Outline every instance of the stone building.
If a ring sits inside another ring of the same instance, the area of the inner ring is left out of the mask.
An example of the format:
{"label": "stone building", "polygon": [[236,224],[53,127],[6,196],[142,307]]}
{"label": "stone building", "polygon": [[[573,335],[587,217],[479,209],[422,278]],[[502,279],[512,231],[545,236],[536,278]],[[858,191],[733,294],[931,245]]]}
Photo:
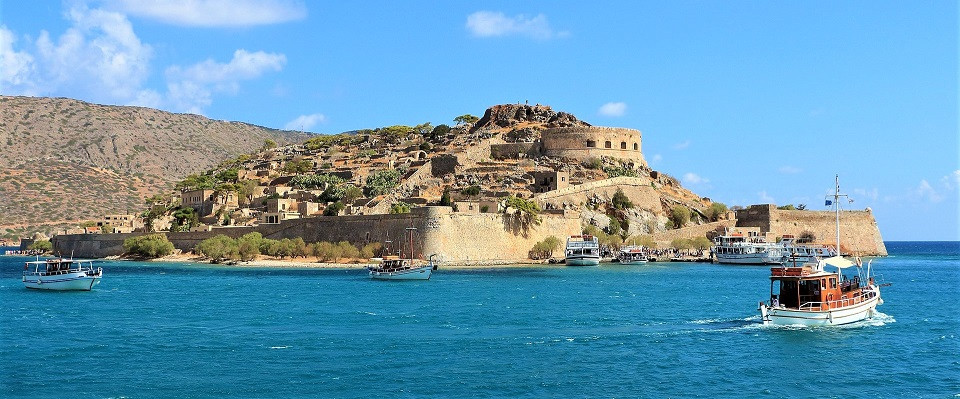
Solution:
{"label": "stone building", "polygon": [[199,190],[185,191],[181,193],[181,205],[193,208],[197,213],[201,221],[207,222],[209,218],[213,217],[218,210],[222,209],[227,212],[231,212],[239,207],[237,194],[233,192],[224,192],[217,195],[214,189],[201,189]]}
{"label": "stone building", "polygon": [[544,171],[534,171],[529,173],[533,178],[532,191],[535,193],[540,193],[552,191],[570,186],[569,173],[565,172],[550,170],[546,170]]}
{"label": "stone building", "polygon": [[576,127],[563,127],[547,129],[541,134],[540,145],[540,150],[543,155],[554,157],[562,157],[582,160],[590,158],[605,156],[631,161],[644,165],[646,164],[642,155],[641,134],[639,130],[623,128],[599,127],[590,126],[586,127],[580,126]]}
{"label": "stone building", "polygon": [[142,219],[133,214],[112,214],[110,215],[104,215],[102,219],[97,222],[97,226],[101,228],[108,227],[107,233],[129,233],[143,227]]}

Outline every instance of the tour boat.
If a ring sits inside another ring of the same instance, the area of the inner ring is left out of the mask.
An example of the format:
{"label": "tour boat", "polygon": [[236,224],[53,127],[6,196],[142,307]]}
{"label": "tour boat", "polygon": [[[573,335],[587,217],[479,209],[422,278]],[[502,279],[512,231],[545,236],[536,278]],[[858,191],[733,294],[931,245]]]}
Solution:
{"label": "tour boat", "polygon": [[[409,253],[407,258],[403,258],[402,248],[398,248],[398,254],[383,256],[380,260],[379,264],[368,267],[370,278],[380,280],[429,280],[433,271],[438,268],[434,259],[435,255],[431,255],[426,263],[421,259],[416,259],[414,255],[413,234],[416,229],[412,227],[406,229],[409,240]],[[384,250],[389,253],[389,247],[385,245]],[[390,243],[389,239],[386,243]]]}
{"label": "tour boat", "polygon": [[24,286],[31,289],[56,290],[79,290],[90,291],[94,285],[98,284],[102,276],[102,268],[94,268],[91,260],[56,259],[29,261],[25,263],[22,279]]}
{"label": "tour boat", "polygon": [[629,265],[637,265],[647,263],[649,260],[649,256],[645,247],[641,246],[627,246],[621,248],[618,252],[616,258],[620,264]]}
{"label": "tour boat", "polygon": [[718,263],[729,264],[781,264],[783,259],[783,248],[777,244],[763,242],[758,238],[749,240],[740,233],[734,233],[732,234],[719,236],[715,238],[715,244],[712,249]]}
{"label": "tour boat", "polygon": [[783,249],[783,254],[782,263],[795,265],[814,262],[818,259],[823,259],[840,255],[831,247],[823,245],[801,244],[791,235],[784,235],[781,239],[779,243]]}
{"label": "tour boat", "polygon": [[[771,268],[770,304],[760,301],[759,308],[763,324],[816,326],[821,325],[837,325],[851,323],[871,318],[875,315],[877,306],[883,303],[880,293],[880,286],[870,274],[870,261],[864,275],[861,262],[859,258],[854,262],[840,256],[835,256],[799,266],[785,266]],[[839,233],[839,198],[847,196],[840,193],[837,179],[837,189],[831,200],[827,199],[827,205],[836,204],[837,242],[836,248],[840,248]],[[843,270],[856,267],[856,273],[845,274]],[[835,271],[826,270],[827,266],[836,268]]]}
{"label": "tour boat", "polygon": [[571,266],[598,266],[601,259],[598,238],[590,235],[577,235],[568,238],[565,249],[565,264]]}

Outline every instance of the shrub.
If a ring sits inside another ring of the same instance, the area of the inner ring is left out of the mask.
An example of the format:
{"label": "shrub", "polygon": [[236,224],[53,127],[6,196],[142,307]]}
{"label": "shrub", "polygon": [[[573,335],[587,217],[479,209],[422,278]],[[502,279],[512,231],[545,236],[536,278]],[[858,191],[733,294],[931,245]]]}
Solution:
{"label": "shrub", "polygon": [[671,210],[669,218],[673,224],[674,228],[681,228],[688,222],[690,217],[690,213],[689,209],[684,206],[680,205],[675,205]]}
{"label": "shrub", "polygon": [[440,206],[451,206],[452,204],[451,196],[449,190],[449,189],[445,190],[444,190],[439,203]]}
{"label": "shrub", "polygon": [[411,207],[409,204],[402,202],[397,202],[392,204],[389,212],[391,214],[403,214],[411,212]]}
{"label": "shrub", "polygon": [[530,259],[544,259],[552,257],[553,252],[560,248],[560,240],[555,236],[550,235],[542,241],[536,243],[530,253]]}
{"label": "shrub", "polygon": [[639,176],[635,170],[626,168],[619,166],[609,166],[602,168],[608,175],[611,178],[622,176],[635,177]]}
{"label": "shrub", "polygon": [[396,169],[387,169],[370,174],[366,179],[366,184],[363,190],[365,195],[372,197],[387,194],[400,184],[401,172]]}
{"label": "shrub", "polygon": [[323,215],[328,216],[335,216],[339,214],[345,207],[344,203],[337,201],[327,206],[324,210]]}
{"label": "shrub", "polygon": [[690,240],[682,238],[678,238],[671,241],[671,247],[680,250],[689,249],[694,248]]}
{"label": "shrub", "polygon": [[707,212],[707,216],[711,221],[715,221],[719,220],[721,216],[722,216],[728,212],[728,208],[725,204],[718,202],[713,202]]}
{"label": "shrub", "polygon": [[796,241],[799,243],[812,243],[816,241],[816,236],[812,231],[806,230],[802,232],[801,233]]}
{"label": "shrub", "polygon": [[610,218],[610,221],[607,230],[608,234],[613,235],[620,235],[622,231],[622,228],[620,223],[618,219],[614,218]]}
{"label": "shrub", "polygon": [[691,247],[702,251],[712,246],[712,242],[707,237],[703,236],[699,236],[694,238],[690,241]]}
{"label": "shrub", "polygon": [[124,252],[128,254],[152,258],[166,256],[173,253],[174,247],[164,234],[149,234],[135,237],[130,237],[124,240],[123,246]]}
{"label": "shrub", "polygon": [[602,160],[599,158],[593,157],[585,160],[582,163],[583,166],[588,169],[598,170],[602,168],[603,166]]}
{"label": "shrub", "polygon": [[380,243],[369,243],[364,245],[360,252],[360,257],[365,259],[369,259],[375,257],[380,250],[382,246]]}
{"label": "shrub", "polygon": [[630,200],[619,187],[616,192],[612,198],[612,204],[615,209],[621,210],[633,208],[634,204]]}
{"label": "shrub", "polygon": [[46,253],[52,251],[52,245],[51,241],[47,240],[36,240],[27,247],[28,250],[36,251],[40,251],[42,253]]}
{"label": "shrub", "polygon": [[777,209],[780,210],[796,210],[796,207],[792,204],[788,204],[786,205],[778,206]]}
{"label": "shrub", "polygon": [[204,256],[210,258],[213,263],[218,263],[230,259],[240,259],[239,248],[237,241],[225,235],[221,234],[201,241],[194,249],[194,252]]}
{"label": "shrub", "polygon": [[461,194],[468,196],[474,196],[478,195],[481,191],[481,187],[477,185],[472,185],[472,186],[465,188],[461,190]]}
{"label": "shrub", "polygon": [[539,215],[541,209],[535,202],[511,195],[505,199],[505,208],[515,208],[514,217],[524,229],[532,225],[541,223]]}

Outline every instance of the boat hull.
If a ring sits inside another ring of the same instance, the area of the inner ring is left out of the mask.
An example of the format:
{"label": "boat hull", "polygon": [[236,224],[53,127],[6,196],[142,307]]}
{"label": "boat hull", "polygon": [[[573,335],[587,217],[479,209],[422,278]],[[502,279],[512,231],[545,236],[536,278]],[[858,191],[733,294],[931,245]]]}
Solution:
{"label": "boat hull", "polygon": [[371,270],[369,274],[372,279],[381,280],[429,280],[431,276],[433,268],[434,267],[431,265],[399,271],[383,272],[374,270]]}
{"label": "boat hull", "polygon": [[783,325],[826,326],[848,324],[872,318],[876,312],[876,307],[881,301],[879,294],[859,304],[826,310],[802,310],[773,307],[765,305],[761,306],[761,316],[764,324]]}
{"label": "boat hull", "polygon": [[100,282],[100,276],[89,276],[84,273],[70,273],[52,276],[24,276],[22,280],[26,288],[42,290],[71,291],[90,291],[94,286]]}
{"label": "boat hull", "polygon": [[777,256],[757,254],[727,254],[723,255],[717,254],[717,262],[723,264],[744,264],[769,265],[782,264],[782,256],[777,255]]}
{"label": "boat hull", "polygon": [[565,264],[569,266],[598,266],[600,262],[600,257],[568,257]]}
{"label": "boat hull", "polygon": [[643,265],[648,263],[648,260],[622,260],[618,262],[622,265],[634,266]]}

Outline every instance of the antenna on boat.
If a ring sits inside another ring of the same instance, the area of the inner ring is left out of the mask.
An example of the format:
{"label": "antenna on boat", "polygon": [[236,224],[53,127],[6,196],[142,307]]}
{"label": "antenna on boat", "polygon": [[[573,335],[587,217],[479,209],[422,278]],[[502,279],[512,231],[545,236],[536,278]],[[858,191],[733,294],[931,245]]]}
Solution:
{"label": "antenna on boat", "polygon": [[840,198],[844,197],[851,202],[848,195],[840,193],[839,179],[838,174],[835,177],[835,193],[831,195],[826,195],[825,205],[829,206],[833,205],[835,209],[836,227],[836,245],[837,257],[842,255],[840,247]]}

